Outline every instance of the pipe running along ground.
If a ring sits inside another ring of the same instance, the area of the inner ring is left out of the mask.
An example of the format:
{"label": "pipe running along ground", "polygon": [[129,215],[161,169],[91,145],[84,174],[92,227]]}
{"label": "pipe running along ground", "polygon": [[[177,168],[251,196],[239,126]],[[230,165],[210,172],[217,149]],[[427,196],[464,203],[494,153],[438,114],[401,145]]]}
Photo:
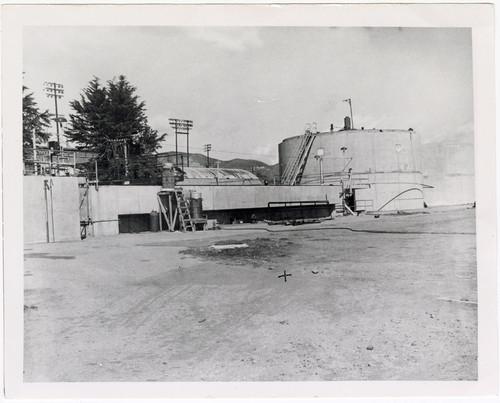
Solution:
{"label": "pipe running along ground", "polygon": [[303,231],[310,231],[333,230],[345,230],[353,232],[365,233],[382,234],[401,234],[416,235],[420,234],[431,235],[476,235],[476,232],[445,232],[423,231],[399,231],[377,230],[359,229],[355,229],[348,227],[337,227],[315,228],[281,229],[283,230],[272,230],[268,228],[225,228],[221,227],[221,230],[234,231],[264,231],[272,233],[286,232]]}

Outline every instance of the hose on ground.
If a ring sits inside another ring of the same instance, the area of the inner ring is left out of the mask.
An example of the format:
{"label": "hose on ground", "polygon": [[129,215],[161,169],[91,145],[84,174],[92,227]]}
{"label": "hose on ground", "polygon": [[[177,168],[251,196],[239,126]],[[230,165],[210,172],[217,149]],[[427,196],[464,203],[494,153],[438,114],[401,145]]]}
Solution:
{"label": "hose on ground", "polygon": [[477,235],[473,232],[452,232],[418,231],[400,231],[378,230],[359,229],[355,229],[348,227],[335,227],[313,228],[300,228],[288,229],[272,230],[268,228],[233,228],[221,227],[222,230],[233,231],[247,231],[266,231],[272,233],[286,232],[303,231],[337,230],[344,230],[348,231],[361,233],[384,234],[393,234],[416,235]]}

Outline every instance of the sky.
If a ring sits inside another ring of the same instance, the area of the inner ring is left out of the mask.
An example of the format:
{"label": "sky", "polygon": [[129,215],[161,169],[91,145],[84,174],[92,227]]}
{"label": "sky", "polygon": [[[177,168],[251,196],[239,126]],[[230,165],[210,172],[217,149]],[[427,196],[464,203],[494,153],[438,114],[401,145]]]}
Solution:
{"label": "sky", "polygon": [[[169,118],[189,119],[195,123],[189,137],[190,153],[203,153],[204,144],[212,144],[211,156],[224,160],[239,158],[255,159],[271,164],[278,163],[278,145],[283,139],[303,133],[306,124],[315,122],[320,131],[328,131],[331,123],[337,128],[343,127],[343,118],[349,114],[349,106],[343,99],[352,99],[354,127],[358,128],[405,129],[411,128],[420,133],[422,143],[473,143],[472,32],[467,28],[349,28],[327,27],[155,27],[37,26],[25,28],[23,34],[23,58],[24,84],[33,92],[40,108],[54,112],[54,99],[45,97],[43,82],[56,82],[64,86],[64,97],[58,101],[59,112],[67,118],[72,111],[68,103],[78,97],[95,75],[102,83],[124,74],[146,104],[146,114],[151,127],[167,135],[161,151],[175,151],[175,135],[168,122]],[[186,151],[186,137],[179,135],[179,151]]]}

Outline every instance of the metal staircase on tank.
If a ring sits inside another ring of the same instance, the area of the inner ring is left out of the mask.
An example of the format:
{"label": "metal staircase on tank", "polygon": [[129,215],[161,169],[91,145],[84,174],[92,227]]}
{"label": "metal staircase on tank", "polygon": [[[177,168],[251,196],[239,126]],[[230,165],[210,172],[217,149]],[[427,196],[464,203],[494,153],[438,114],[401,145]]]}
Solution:
{"label": "metal staircase on tank", "polygon": [[282,177],[282,184],[287,185],[296,185],[300,184],[302,176],[315,136],[316,138],[317,132],[316,123],[313,123],[312,129],[310,124],[306,124],[304,135],[301,136],[284,170]]}
{"label": "metal staircase on tank", "polygon": [[182,189],[176,187],[175,194],[177,205],[179,215],[180,229],[184,232],[188,230],[195,232],[196,228],[191,217],[190,211],[186,201],[183,194]]}

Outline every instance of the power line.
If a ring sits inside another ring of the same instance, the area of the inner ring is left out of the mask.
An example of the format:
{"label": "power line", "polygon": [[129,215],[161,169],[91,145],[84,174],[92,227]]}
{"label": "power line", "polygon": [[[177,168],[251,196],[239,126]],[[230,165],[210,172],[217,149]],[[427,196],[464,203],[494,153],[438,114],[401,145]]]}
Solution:
{"label": "power line", "polygon": [[[222,150],[217,149],[217,153],[234,154],[246,155],[259,156],[272,157],[276,157],[276,154],[265,154],[249,153],[245,153],[237,152]],[[191,147],[191,149],[194,149],[200,151],[206,151],[203,149],[195,147]],[[174,144],[164,144],[167,146],[174,146]],[[186,147],[180,146],[178,147],[180,148],[184,148]]]}
{"label": "power line", "polygon": [[47,97],[54,98],[55,104],[55,116],[56,128],[58,148],[60,147],[59,125],[60,123],[58,113],[58,108],[57,99],[62,98],[64,93],[64,89],[63,85],[53,82],[44,82],[44,84]]}
{"label": "power line", "polygon": [[178,155],[177,134],[186,134],[187,138],[187,165],[189,168],[189,131],[193,126],[193,122],[190,120],[179,119],[173,118],[169,118],[169,122],[171,126],[175,131],[175,135],[176,145],[175,143],[176,151],[176,165],[178,165],[178,160],[177,153]]}

